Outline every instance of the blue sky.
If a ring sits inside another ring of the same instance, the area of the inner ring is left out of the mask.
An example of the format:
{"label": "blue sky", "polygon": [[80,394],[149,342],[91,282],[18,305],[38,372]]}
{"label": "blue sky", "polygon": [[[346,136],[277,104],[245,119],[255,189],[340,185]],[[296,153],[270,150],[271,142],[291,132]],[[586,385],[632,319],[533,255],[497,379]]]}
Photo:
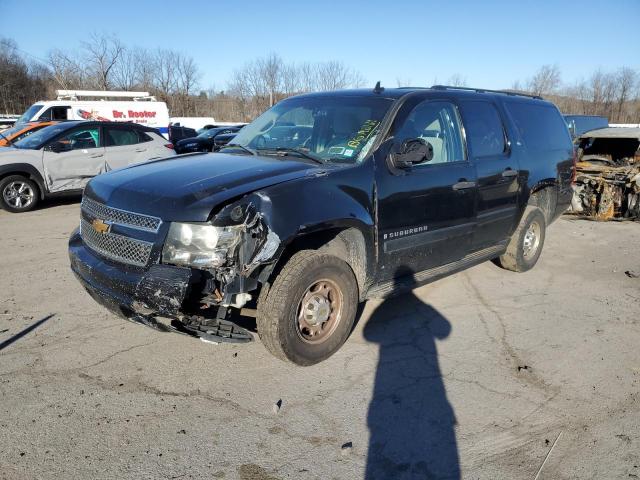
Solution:
{"label": "blue sky", "polygon": [[288,62],[339,60],[361,72],[369,84],[381,79],[383,85],[396,86],[396,79],[410,80],[412,85],[429,86],[436,80],[442,83],[456,72],[466,79],[467,84],[487,88],[508,88],[515,79],[525,80],[542,64],[558,64],[565,82],[572,82],[586,77],[597,68],[612,70],[624,65],[640,70],[640,0],[578,1],[420,1],[416,0],[322,1],[299,0],[291,1],[152,1],[0,0],[0,35],[14,39],[21,49],[43,59],[50,48],[74,49],[93,31],[117,35],[125,44],[176,49],[192,55],[202,71],[201,87],[224,89],[232,71],[252,59],[275,51]]}

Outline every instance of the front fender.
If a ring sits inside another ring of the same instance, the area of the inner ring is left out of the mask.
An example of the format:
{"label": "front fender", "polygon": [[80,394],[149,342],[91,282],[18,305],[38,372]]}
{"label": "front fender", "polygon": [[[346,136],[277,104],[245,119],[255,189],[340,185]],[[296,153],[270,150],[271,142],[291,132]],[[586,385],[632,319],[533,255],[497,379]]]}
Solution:
{"label": "front fender", "polygon": [[248,232],[238,254],[240,268],[244,275],[264,281],[275,265],[292,245],[300,240],[324,235],[328,238],[345,230],[353,229],[361,234],[366,264],[361,267],[364,272],[372,272],[375,261],[375,228],[373,198],[373,187],[371,170],[363,166],[339,168],[321,172],[317,175],[275,185],[249,194],[226,206],[214,216],[213,224],[221,226],[244,223]]}

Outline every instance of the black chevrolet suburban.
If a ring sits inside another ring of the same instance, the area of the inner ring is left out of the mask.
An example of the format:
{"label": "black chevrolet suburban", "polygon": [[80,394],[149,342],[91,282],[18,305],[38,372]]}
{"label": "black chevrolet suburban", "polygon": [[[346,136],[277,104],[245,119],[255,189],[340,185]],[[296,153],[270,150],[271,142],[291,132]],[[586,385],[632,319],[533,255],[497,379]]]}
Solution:
{"label": "black chevrolet suburban", "polygon": [[80,228],[71,235],[69,246],[71,268],[93,298],[121,316],[160,330],[183,332],[208,340],[244,341],[252,335],[240,326],[250,313],[256,317],[257,332],[267,350],[279,358],[307,366],[328,358],[346,341],[355,322],[359,303],[373,297],[384,298],[489,260],[510,271],[523,272],[533,267],[541,254],[547,226],[571,204],[574,158],[571,137],[557,107],[543,99],[507,92],[449,87],[383,89],[378,83],[375,88],[301,95],[281,101],[247,126],[219,153],[184,155],[118,170],[94,178],[86,187],[81,206]]}

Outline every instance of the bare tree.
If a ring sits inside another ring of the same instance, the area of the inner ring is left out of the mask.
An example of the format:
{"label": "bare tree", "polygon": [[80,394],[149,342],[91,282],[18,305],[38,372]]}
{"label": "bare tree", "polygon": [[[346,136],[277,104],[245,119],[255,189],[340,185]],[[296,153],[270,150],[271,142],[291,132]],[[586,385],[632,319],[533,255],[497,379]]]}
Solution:
{"label": "bare tree", "polygon": [[465,77],[458,73],[454,73],[446,82],[447,85],[458,87],[463,87],[467,86],[466,77]]}
{"label": "bare tree", "polygon": [[277,94],[281,90],[281,86],[283,82],[282,76],[284,69],[283,60],[276,54],[271,52],[268,56],[257,61],[257,76],[269,96],[269,106],[271,106],[275,103]]}
{"label": "bare tree", "polygon": [[616,82],[618,87],[617,110],[617,116],[620,121],[627,121],[628,119],[624,111],[625,105],[637,94],[637,90],[634,92],[638,83],[637,74],[633,69],[627,67],[623,67],[616,73]]}
{"label": "bare tree", "polygon": [[561,76],[559,68],[557,65],[543,65],[527,83],[527,90],[535,95],[546,95],[551,94],[557,91],[561,84]]}
{"label": "bare tree", "polygon": [[411,86],[412,85],[412,81],[410,78],[406,77],[396,77],[396,85],[398,88],[403,87]]}
{"label": "bare tree", "polygon": [[92,75],[95,78],[96,86],[102,90],[108,90],[111,85],[111,72],[114,67],[123,53],[125,49],[121,42],[115,37],[92,33],[88,41],[81,42],[85,51],[87,62],[91,67]]}
{"label": "bare tree", "polygon": [[87,76],[81,60],[70,54],[58,49],[49,51],[48,60],[51,67],[54,79],[59,88],[64,89],[72,89],[81,88],[85,85]]}

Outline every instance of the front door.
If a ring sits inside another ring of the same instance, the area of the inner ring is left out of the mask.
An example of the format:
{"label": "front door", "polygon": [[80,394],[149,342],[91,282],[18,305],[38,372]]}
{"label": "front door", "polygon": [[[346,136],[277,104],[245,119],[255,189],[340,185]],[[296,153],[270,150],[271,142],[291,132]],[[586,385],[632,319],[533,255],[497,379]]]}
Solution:
{"label": "front door", "polygon": [[515,223],[515,217],[518,211],[517,204],[519,189],[519,166],[516,156],[512,154],[506,130],[496,105],[489,101],[469,100],[460,102],[467,141],[471,158],[476,167],[478,188],[477,226],[473,241],[473,250],[478,250],[495,245],[508,238]]}
{"label": "front door", "polygon": [[43,164],[47,186],[50,192],[82,189],[91,178],[105,172],[104,149],[101,142],[100,127],[96,126],[76,127],[43,148]]}
{"label": "front door", "polygon": [[434,153],[432,160],[399,171],[391,167],[383,147],[377,154],[376,176],[378,203],[379,281],[388,280],[410,271],[414,273],[453,262],[462,258],[469,252],[475,222],[476,186],[475,169],[468,161],[461,131],[461,123],[457,107],[451,101],[414,98],[407,101],[399,111],[391,131],[389,151],[397,153],[405,140],[419,138],[423,139],[432,145]]}

